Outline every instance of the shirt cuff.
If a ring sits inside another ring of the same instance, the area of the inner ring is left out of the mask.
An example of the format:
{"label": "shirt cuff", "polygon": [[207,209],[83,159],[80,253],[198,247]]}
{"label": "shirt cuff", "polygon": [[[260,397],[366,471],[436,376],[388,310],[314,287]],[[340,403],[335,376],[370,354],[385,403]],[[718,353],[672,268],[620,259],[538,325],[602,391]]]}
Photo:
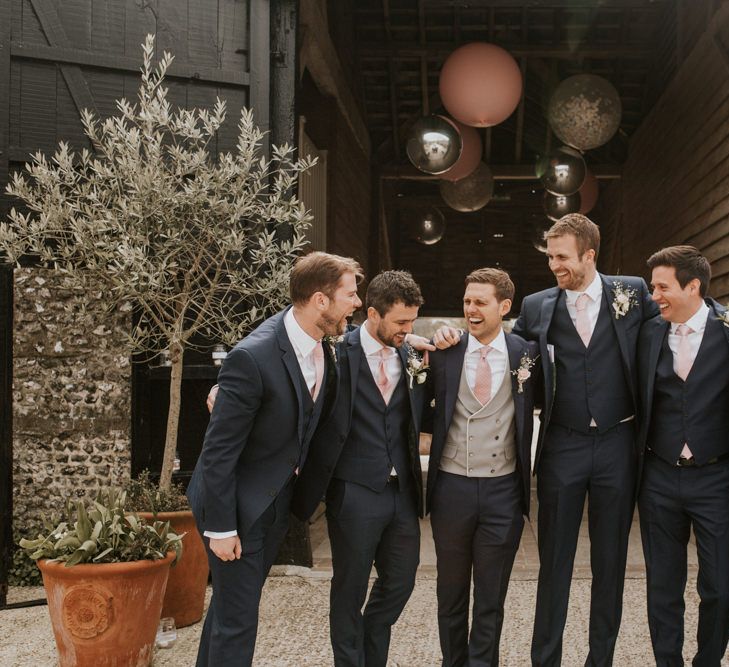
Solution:
{"label": "shirt cuff", "polygon": [[237,531],[232,531],[219,532],[211,531],[204,531],[203,536],[214,539],[223,539],[237,536]]}

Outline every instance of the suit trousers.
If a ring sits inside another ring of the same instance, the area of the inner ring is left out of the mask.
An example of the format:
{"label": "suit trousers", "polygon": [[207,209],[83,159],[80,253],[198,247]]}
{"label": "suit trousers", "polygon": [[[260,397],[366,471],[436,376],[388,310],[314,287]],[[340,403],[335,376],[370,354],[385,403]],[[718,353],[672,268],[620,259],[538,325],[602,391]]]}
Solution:
{"label": "suit trousers", "polygon": [[195,667],[247,667],[252,665],[256,639],[261,592],[269,571],[275,560],[288,528],[290,507],[293,490],[292,478],[254,524],[242,541],[242,554],[239,560],[221,561],[209,548],[209,538],[204,538],[212,577],[213,594],[204,624]]}
{"label": "suit trousers", "polygon": [[634,510],[637,461],[634,443],[635,421],[631,420],[617,425],[604,433],[582,433],[554,424],[549,424],[537,470],[538,514],[538,546],[540,561],[534,631],[532,642],[532,665],[536,667],[557,667],[561,664],[562,640],[566,619],[576,546],[586,497],[588,501],[588,522],[592,578],[589,633],[589,652],[585,663],[586,667],[606,667],[611,665],[622,613],[623,590],[629,533]]}
{"label": "suit trousers", "polygon": [[[397,482],[388,483],[384,491],[379,493],[353,482],[333,479],[327,493],[327,522],[331,545],[333,574],[330,596],[330,631],[335,667],[386,667],[392,625],[396,622],[412,592],[419,560],[420,528],[414,495],[410,488],[400,489]],[[373,562],[377,575],[363,611]]]}
{"label": "suit trousers", "polygon": [[692,527],[695,535],[699,565],[697,587],[700,599],[697,639],[698,651],[692,662],[695,667],[719,667],[727,646],[729,624],[729,461],[700,467],[674,467],[648,451],[639,498],[641,532],[647,571],[647,591],[649,626],[657,667],[679,667],[684,665],[682,654],[684,631],[684,593],[687,577],[687,547]]}
{"label": "suit trousers", "polygon": [[[499,662],[499,643],[504,615],[504,603],[513,564],[524,526],[522,511],[520,479],[517,472],[497,477],[470,477],[439,471],[433,494],[431,521],[437,559],[437,585],[438,623],[443,667],[495,667]],[[468,633],[472,572],[473,576],[473,606],[470,639]]]}

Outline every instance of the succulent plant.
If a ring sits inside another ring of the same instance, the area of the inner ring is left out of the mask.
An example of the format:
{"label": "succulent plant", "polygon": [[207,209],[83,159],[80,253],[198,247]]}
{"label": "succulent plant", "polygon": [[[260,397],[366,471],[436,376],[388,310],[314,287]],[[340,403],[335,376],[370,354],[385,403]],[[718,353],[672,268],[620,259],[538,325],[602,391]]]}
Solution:
{"label": "succulent plant", "polygon": [[126,510],[126,492],[111,488],[101,490],[91,505],[87,508],[82,501],[67,501],[63,517],[47,522],[46,534],[40,534],[36,540],[21,539],[19,544],[33,560],[48,559],[64,562],[67,567],[83,563],[112,563],[162,559],[171,551],[175,551],[175,563],[182,553],[182,536],[171,531],[169,522],[155,521],[151,523]]}

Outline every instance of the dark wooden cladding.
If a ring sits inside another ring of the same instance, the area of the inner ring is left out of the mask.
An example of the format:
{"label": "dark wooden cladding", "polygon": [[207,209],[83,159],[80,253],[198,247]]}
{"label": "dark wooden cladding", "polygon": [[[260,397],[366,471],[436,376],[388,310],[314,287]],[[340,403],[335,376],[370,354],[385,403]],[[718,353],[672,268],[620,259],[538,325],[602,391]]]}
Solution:
{"label": "dark wooden cladding", "polygon": [[708,24],[704,21],[704,31],[686,56],[676,76],[630,142],[629,156],[624,168],[621,209],[622,217],[618,246],[626,271],[645,274],[645,258],[662,246],[684,243],[696,245],[712,262],[713,278],[710,293],[724,302],[729,296],[729,128],[729,61],[721,53],[724,44],[729,44],[729,7],[723,5]]}

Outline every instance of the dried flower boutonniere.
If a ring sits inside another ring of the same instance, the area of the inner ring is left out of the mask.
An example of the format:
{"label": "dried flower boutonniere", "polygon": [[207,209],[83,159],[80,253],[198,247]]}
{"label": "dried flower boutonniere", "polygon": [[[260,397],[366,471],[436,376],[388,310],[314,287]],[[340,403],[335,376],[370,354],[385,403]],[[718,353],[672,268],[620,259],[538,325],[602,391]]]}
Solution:
{"label": "dried flower boutonniere", "polygon": [[333,359],[336,363],[337,359],[336,346],[344,340],[344,335],[327,335],[323,337],[322,342],[328,345]]}
{"label": "dried flower boutonniere", "polygon": [[429,368],[427,356],[421,357],[416,350],[408,345],[407,348],[407,358],[406,371],[408,376],[409,388],[412,389],[414,380],[418,384],[424,383],[427,378],[427,372]]}
{"label": "dried flower boutonniere", "polygon": [[634,288],[625,286],[621,281],[613,281],[613,289],[614,297],[612,303],[612,307],[615,313],[615,318],[618,319],[626,315],[631,308],[638,305],[636,297],[638,291]]}
{"label": "dried flower boutonniere", "polygon": [[531,369],[536,363],[539,357],[531,358],[527,351],[521,356],[519,367],[510,373],[516,377],[518,384],[518,393],[523,393],[523,385],[531,376]]}
{"label": "dried flower boutonniere", "polygon": [[727,310],[724,311],[720,313],[717,313],[717,317],[721,320],[724,325],[725,326],[729,327],[729,306],[727,306]]}

